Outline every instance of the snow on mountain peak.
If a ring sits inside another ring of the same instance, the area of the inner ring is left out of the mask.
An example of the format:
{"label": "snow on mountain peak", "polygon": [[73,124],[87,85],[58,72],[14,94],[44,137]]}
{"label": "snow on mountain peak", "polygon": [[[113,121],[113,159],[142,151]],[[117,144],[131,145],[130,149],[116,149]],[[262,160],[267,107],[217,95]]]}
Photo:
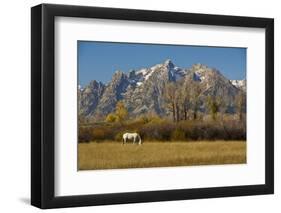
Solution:
{"label": "snow on mountain peak", "polygon": [[232,84],[233,85],[236,87],[240,88],[241,87],[245,86],[245,80],[230,80],[230,81]]}
{"label": "snow on mountain peak", "polygon": [[[157,64],[149,68],[144,68],[139,70],[135,72],[138,77],[138,82],[142,82],[148,80],[155,72],[159,72],[163,74],[167,72],[169,76],[176,81],[182,78],[186,73],[186,71],[185,70],[180,68],[180,67],[175,66],[171,60],[172,59],[168,59],[163,62],[164,63],[158,64]],[[137,83],[138,86],[142,84],[138,83]]]}
{"label": "snow on mountain peak", "polygon": [[[142,77],[138,80],[143,81],[148,80],[151,75],[156,71],[160,69],[163,65],[164,64],[157,64],[149,68],[143,68],[137,71],[136,70],[136,75]],[[171,66],[170,62],[167,59],[164,63],[165,67],[166,66]],[[140,85],[142,84],[137,84]],[[167,61],[167,65],[166,64]]]}
{"label": "snow on mountain peak", "polygon": [[78,90],[81,91],[83,90],[83,87],[79,84],[78,86]]}

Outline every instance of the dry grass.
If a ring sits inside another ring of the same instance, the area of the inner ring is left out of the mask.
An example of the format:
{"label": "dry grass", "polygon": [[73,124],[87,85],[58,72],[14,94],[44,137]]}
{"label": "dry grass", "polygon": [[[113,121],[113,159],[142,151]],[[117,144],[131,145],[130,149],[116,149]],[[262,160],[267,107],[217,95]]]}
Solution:
{"label": "dry grass", "polygon": [[179,166],[202,165],[229,164],[237,164],[246,163],[246,142],[230,141],[220,141],[206,142],[201,142],[148,142],[141,145],[126,144],[122,145],[121,143],[111,142],[95,143],[97,142],[78,144],[78,164],[79,170],[108,169],[127,168],[162,167]]}

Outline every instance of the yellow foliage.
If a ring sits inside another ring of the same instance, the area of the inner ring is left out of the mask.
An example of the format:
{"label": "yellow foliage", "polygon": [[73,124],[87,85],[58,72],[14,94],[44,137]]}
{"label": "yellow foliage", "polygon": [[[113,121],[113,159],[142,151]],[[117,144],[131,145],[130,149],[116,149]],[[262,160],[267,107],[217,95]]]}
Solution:
{"label": "yellow foliage", "polygon": [[119,101],[120,102],[117,102],[115,113],[117,118],[117,121],[121,122],[125,120],[128,116],[128,112],[123,102]]}
{"label": "yellow foliage", "polygon": [[115,114],[111,113],[109,114],[108,114],[106,118],[106,122],[111,122],[111,123],[116,121],[117,120],[117,116]]}

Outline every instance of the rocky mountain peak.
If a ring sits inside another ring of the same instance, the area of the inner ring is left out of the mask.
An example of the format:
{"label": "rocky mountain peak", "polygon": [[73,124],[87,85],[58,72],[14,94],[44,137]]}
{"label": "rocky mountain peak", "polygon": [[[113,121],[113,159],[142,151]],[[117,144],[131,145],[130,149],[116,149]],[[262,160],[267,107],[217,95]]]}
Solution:
{"label": "rocky mountain peak", "polygon": [[90,82],[88,86],[93,88],[97,88],[101,86],[103,83],[101,82],[95,81],[97,80],[94,80],[90,81]]}
{"label": "rocky mountain peak", "polygon": [[188,71],[189,75],[191,75],[193,80],[201,82],[206,80],[210,78],[213,78],[216,73],[214,69],[212,69],[205,65],[199,63],[197,64],[193,64],[191,68]]}
{"label": "rocky mountain peak", "polygon": [[134,79],[136,76],[136,71],[134,70],[130,70],[128,74],[128,76],[130,79]]}
{"label": "rocky mountain peak", "polygon": [[175,66],[171,60],[172,59],[168,59],[164,61],[164,65],[169,69],[173,69]]}
{"label": "rocky mountain peak", "polygon": [[236,88],[243,89],[241,90],[246,91],[246,79],[242,79],[244,80],[230,80],[230,81],[234,87],[235,86]]}
{"label": "rocky mountain peak", "polygon": [[197,64],[193,64],[191,68],[193,70],[206,70],[208,67],[207,66],[200,63],[195,63]]}
{"label": "rocky mountain peak", "polygon": [[88,116],[92,114],[95,110],[102,96],[105,89],[105,85],[101,82],[97,82],[96,80],[92,80],[83,90],[78,90],[79,106],[79,114],[83,115],[84,116]]}
{"label": "rocky mountain peak", "polygon": [[129,72],[125,73],[119,70],[114,73],[110,82],[105,85],[103,83],[92,80],[83,90],[79,90],[80,113],[86,116],[101,117],[105,116],[109,113],[114,111],[117,102],[122,100],[132,116],[137,116],[143,113],[153,112],[159,115],[165,115],[168,113],[165,101],[165,85],[169,84],[169,82],[174,82],[178,87],[184,89],[196,84],[199,88],[198,91],[200,91],[201,108],[204,109],[203,100],[208,96],[213,96],[222,97],[228,106],[232,107],[236,96],[240,90],[246,91],[246,80],[242,81],[231,81],[225,77],[218,70],[199,63],[193,65],[189,68],[183,69],[174,65],[174,64],[169,58],[162,63],[154,65],[154,66],[137,70],[130,70]]}
{"label": "rocky mountain peak", "polygon": [[115,79],[119,80],[127,77],[125,73],[119,70],[116,70],[112,77],[112,80]]}
{"label": "rocky mountain peak", "polygon": [[83,90],[85,94],[89,93],[93,93],[96,92],[101,93],[101,92],[104,88],[104,84],[101,82],[95,81],[97,80],[92,80]]}

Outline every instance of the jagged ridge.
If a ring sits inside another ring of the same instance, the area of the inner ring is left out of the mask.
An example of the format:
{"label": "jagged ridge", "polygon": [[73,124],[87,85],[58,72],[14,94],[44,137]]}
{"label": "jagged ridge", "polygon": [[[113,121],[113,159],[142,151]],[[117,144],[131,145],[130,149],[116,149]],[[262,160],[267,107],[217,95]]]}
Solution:
{"label": "jagged ridge", "polygon": [[233,107],[235,96],[241,91],[246,92],[246,80],[239,81],[237,80],[229,80],[217,70],[201,64],[194,64],[191,68],[187,69],[180,68],[174,65],[172,61],[168,58],[164,63],[153,66],[149,68],[145,68],[138,70],[132,70],[127,73],[120,71],[116,71],[113,75],[111,81],[106,85],[100,82],[93,81],[83,89],[79,88],[78,90],[79,108],[79,114],[88,117],[103,117],[114,110],[117,102],[121,100],[124,102],[131,116],[136,116],[147,113],[154,113],[163,116],[169,114],[165,101],[165,86],[169,83],[173,82],[179,87],[185,88],[195,82],[199,85],[201,101],[200,106],[202,111],[205,111],[204,98],[208,96],[222,97],[229,108]]}

